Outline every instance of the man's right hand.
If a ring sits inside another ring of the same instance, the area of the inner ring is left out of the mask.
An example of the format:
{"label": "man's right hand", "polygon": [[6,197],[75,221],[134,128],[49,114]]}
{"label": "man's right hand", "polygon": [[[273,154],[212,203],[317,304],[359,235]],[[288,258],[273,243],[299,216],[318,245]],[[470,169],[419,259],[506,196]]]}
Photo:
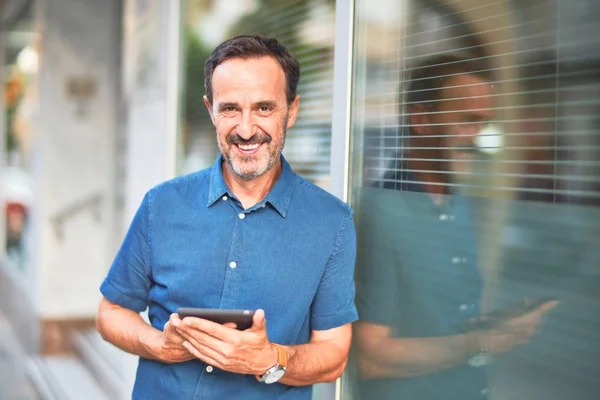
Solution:
{"label": "man's right hand", "polygon": [[499,353],[506,352],[527,343],[535,333],[537,328],[544,316],[558,305],[558,301],[549,301],[519,316],[508,319],[489,329],[472,331],[467,334],[467,345],[469,352],[480,352]]}
{"label": "man's right hand", "polygon": [[177,328],[182,321],[176,313],[170,315],[169,321],[165,325],[163,331],[151,337],[140,338],[140,341],[149,352],[154,355],[157,360],[167,363],[176,363],[183,362],[195,359],[195,356],[190,353],[183,345],[185,339],[177,332]]}

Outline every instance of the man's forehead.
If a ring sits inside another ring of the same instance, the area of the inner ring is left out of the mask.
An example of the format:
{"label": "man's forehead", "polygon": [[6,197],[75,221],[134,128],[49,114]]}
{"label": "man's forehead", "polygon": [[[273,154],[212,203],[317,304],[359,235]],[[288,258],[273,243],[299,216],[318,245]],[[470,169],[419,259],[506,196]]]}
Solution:
{"label": "man's forehead", "polygon": [[215,91],[249,89],[251,88],[264,90],[266,89],[279,90],[282,84],[285,89],[285,74],[280,64],[272,57],[265,56],[256,58],[233,58],[225,61],[215,68],[212,79],[213,89]]}
{"label": "man's forehead", "polygon": [[443,98],[446,99],[463,99],[479,97],[490,97],[493,93],[493,87],[488,81],[475,75],[464,74],[451,77],[447,79],[442,90]]}

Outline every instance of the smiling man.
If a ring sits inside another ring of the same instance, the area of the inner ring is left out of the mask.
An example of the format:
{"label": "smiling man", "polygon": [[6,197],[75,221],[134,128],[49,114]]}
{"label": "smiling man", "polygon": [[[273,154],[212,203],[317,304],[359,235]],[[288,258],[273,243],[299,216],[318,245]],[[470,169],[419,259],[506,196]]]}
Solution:
{"label": "smiling man", "polygon": [[[353,274],[356,251],[355,232],[351,208],[294,173],[282,154],[287,129],[294,125],[299,107],[297,88],[300,73],[298,61],[276,40],[257,36],[240,36],[223,43],[215,49],[205,66],[205,104],[216,128],[221,155],[211,168],[165,182],[147,192],[101,289],[103,297],[97,318],[97,327],[105,340],[140,357],[133,399],[310,399],[312,383],[334,381],[344,371],[351,339],[351,324],[356,318]],[[221,325],[202,319],[190,317],[180,320],[175,313],[178,307],[257,310],[251,328],[241,331],[229,324]],[[150,322],[149,326],[139,314],[147,308]]]}

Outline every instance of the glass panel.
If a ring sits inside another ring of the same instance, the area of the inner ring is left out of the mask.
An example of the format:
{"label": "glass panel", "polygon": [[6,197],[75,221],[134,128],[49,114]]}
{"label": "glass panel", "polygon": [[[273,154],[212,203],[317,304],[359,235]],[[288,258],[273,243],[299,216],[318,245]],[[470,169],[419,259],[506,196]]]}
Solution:
{"label": "glass panel", "polygon": [[3,217],[0,221],[4,221],[3,232],[0,237],[4,239],[1,251],[6,254],[9,265],[14,265],[21,269],[25,267],[27,256],[26,248],[28,235],[28,228],[33,198],[32,159],[32,123],[35,100],[35,82],[38,66],[38,54],[32,15],[33,2],[27,2],[20,12],[2,31],[4,52],[2,73],[4,114],[3,141],[1,148],[4,152],[2,159],[4,164],[0,166],[0,195]]}
{"label": "glass panel", "polygon": [[351,200],[356,212],[358,237],[357,302],[361,321],[356,323],[351,361],[345,383],[344,399],[596,399],[600,388],[600,248],[597,244],[600,230],[600,26],[595,22],[600,15],[598,1],[520,0],[506,1],[380,0],[357,0],[354,59]]}
{"label": "glass panel", "polygon": [[204,63],[214,48],[223,41],[238,34],[261,34],[277,38],[298,58],[301,66],[301,77],[298,89],[301,98],[299,116],[294,127],[288,131],[284,153],[293,168],[306,178],[325,188],[329,187],[330,134],[333,75],[334,11],[334,0],[222,0],[212,1],[186,0],[183,9],[184,62],[183,71],[182,114],[180,128],[178,167],[179,173],[188,173],[211,165],[218,154],[216,134],[202,100],[204,93]]}

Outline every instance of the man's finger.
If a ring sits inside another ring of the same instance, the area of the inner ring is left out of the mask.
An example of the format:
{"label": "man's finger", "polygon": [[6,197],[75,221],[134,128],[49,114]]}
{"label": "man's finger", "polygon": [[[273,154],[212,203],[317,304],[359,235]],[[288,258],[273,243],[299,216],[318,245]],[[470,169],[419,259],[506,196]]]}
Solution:
{"label": "man's finger", "polygon": [[544,315],[553,309],[558,306],[559,302],[560,301],[554,300],[546,302],[545,302],[540,305],[533,310],[531,314],[535,314],[539,317],[543,316]]}
{"label": "man's finger", "polygon": [[260,309],[257,309],[253,317],[253,324],[250,330],[257,332],[262,331],[266,329],[266,321],[265,314],[264,310]]}
{"label": "man's finger", "polygon": [[200,331],[195,330],[191,331],[180,330],[179,332],[183,338],[184,338],[197,348],[201,346],[205,346],[211,349],[220,354],[224,354],[226,350],[230,344],[220,340],[210,335]]}
{"label": "man's finger", "polygon": [[191,334],[195,334],[191,330],[199,331],[207,334],[223,341],[226,341],[232,337],[232,334],[236,334],[236,331],[230,328],[214,322],[207,320],[199,318],[193,317],[188,317],[180,324],[180,329],[190,332]]}
{"label": "man's finger", "polygon": [[559,301],[557,300],[551,300],[553,301],[549,301],[542,304],[539,308],[542,312],[542,313],[546,313],[557,307],[559,305]]}
{"label": "man's finger", "polygon": [[556,307],[560,302],[553,300],[544,303],[540,305],[532,310],[518,317],[513,320],[513,324],[537,324],[542,317],[547,313]]}
{"label": "man's finger", "polygon": [[176,313],[174,313],[170,315],[169,321],[170,323],[173,327],[177,328],[179,327],[181,323],[181,319],[179,317]]}
{"label": "man's finger", "polygon": [[208,364],[209,365],[222,369],[222,367],[220,363],[216,360],[210,357],[202,351],[198,349],[188,342],[187,341],[183,343],[183,345],[192,355]]}

